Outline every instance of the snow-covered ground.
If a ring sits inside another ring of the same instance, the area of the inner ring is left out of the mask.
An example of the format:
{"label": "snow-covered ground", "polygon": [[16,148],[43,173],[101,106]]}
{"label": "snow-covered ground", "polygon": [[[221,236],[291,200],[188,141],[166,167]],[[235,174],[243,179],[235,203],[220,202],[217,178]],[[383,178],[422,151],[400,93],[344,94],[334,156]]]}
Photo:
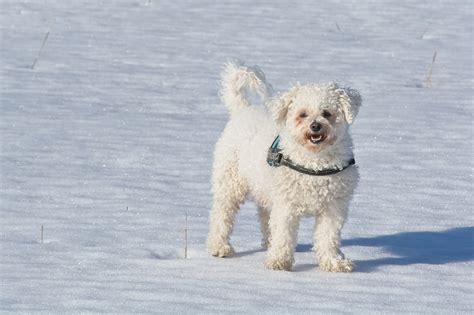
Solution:
{"label": "snow-covered ground", "polygon": [[[1,174],[0,199],[0,312],[107,312],[222,313],[226,312],[273,313],[338,312],[362,313],[373,312],[473,313],[473,119],[473,2],[469,1],[178,1],[138,0],[102,1],[4,0],[0,1],[0,103]],[[254,204],[243,205],[232,239],[238,253],[233,259],[210,258],[205,251],[209,205],[211,200],[209,179],[214,144],[227,121],[227,114],[217,95],[220,67],[230,57],[260,65],[277,90],[285,90],[293,83],[335,80],[360,90],[365,102],[352,129],[361,179],[343,235],[343,251],[357,263],[357,271],[351,274],[333,274],[320,271],[311,251],[311,219],[302,222],[294,272],[266,271]],[[183,260],[183,230],[186,211],[188,215],[189,257]],[[49,36],[34,70],[30,68],[49,29]],[[425,80],[435,51],[431,88],[427,88]],[[44,244],[40,244],[40,225],[44,226]]]}

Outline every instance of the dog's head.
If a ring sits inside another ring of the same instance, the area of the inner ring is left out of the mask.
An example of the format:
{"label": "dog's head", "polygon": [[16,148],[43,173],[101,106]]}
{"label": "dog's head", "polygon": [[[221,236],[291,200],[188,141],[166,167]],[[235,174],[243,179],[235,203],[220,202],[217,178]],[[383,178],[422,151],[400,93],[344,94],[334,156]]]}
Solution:
{"label": "dog's head", "polygon": [[331,146],[347,134],[348,125],[352,123],[358,112],[361,102],[360,94],[356,90],[348,88],[341,88],[335,83],[331,83],[324,85],[299,85],[292,88],[288,91],[277,97],[270,105],[273,117],[278,124],[282,125],[286,129],[296,142],[313,152],[318,152],[325,148]]}

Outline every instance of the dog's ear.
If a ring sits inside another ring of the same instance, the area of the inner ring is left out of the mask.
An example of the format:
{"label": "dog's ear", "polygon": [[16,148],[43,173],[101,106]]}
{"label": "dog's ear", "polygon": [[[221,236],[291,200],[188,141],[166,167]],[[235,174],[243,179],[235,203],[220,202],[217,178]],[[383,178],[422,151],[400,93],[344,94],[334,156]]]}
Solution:
{"label": "dog's ear", "polygon": [[273,118],[277,124],[284,124],[288,111],[289,107],[293,102],[299,88],[299,85],[292,88],[288,91],[282,94],[275,97],[269,104],[269,108],[271,112]]}
{"label": "dog's ear", "polygon": [[338,96],[339,103],[342,108],[347,122],[350,124],[352,123],[357,115],[362,102],[362,98],[357,90],[349,88],[337,88],[336,92]]}

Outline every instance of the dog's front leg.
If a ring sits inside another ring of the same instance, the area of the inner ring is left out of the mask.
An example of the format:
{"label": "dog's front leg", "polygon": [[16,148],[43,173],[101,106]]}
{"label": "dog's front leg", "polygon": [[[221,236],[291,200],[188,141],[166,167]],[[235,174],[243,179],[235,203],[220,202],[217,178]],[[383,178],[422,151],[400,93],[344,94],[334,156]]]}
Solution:
{"label": "dog's front leg", "polygon": [[319,259],[319,265],[321,269],[331,272],[349,272],[353,271],[354,265],[352,261],[345,258],[344,254],[340,251],[341,231],[347,215],[347,211],[343,211],[334,204],[323,211],[316,219],[314,238],[316,253]]}
{"label": "dog's front leg", "polygon": [[208,250],[211,255],[219,257],[226,257],[234,255],[234,250],[229,241],[234,225],[235,215],[238,209],[238,204],[227,199],[221,199],[215,198],[214,204],[211,211],[210,220],[210,228],[207,243]]}
{"label": "dog's front leg", "polygon": [[274,270],[291,270],[294,260],[294,253],[297,241],[297,234],[300,216],[293,213],[287,207],[277,208],[271,210],[269,226],[270,226],[270,242],[266,262],[266,268]]}

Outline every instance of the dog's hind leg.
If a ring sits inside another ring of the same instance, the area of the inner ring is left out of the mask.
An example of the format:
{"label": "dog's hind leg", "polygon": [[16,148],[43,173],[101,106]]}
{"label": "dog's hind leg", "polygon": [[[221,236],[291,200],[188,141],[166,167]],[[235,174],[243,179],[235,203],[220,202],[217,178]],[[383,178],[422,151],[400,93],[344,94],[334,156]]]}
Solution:
{"label": "dog's hind leg", "polygon": [[266,207],[260,206],[258,208],[258,213],[260,224],[261,231],[262,235],[262,242],[261,244],[264,249],[267,249],[269,244],[270,234],[269,220],[270,218],[270,211]]}
{"label": "dog's hind leg", "polygon": [[238,210],[240,205],[245,199],[247,192],[247,186],[244,179],[239,175],[237,159],[233,159],[224,162],[216,160],[214,167],[213,178],[213,204],[210,216],[210,229],[207,242],[207,247],[210,254],[214,256],[221,257],[231,256],[234,252],[232,247],[229,242],[230,236],[233,230],[235,215]]}

